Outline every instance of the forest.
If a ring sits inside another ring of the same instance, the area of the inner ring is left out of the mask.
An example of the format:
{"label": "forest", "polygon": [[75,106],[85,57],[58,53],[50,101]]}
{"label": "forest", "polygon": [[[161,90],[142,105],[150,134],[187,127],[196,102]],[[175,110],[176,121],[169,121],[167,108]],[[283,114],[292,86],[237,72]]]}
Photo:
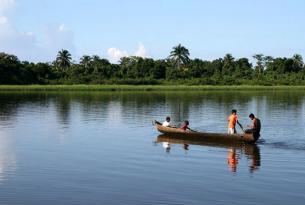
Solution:
{"label": "forest", "polygon": [[172,48],[168,57],[164,59],[156,59],[133,56],[121,58],[118,63],[111,63],[107,60],[96,55],[91,56],[85,55],[77,60],[73,60],[69,50],[60,50],[53,62],[40,62],[36,63],[25,61],[20,61],[17,56],[5,53],[0,53],[0,84],[5,85],[19,85],[40,84],[44,85],[77,84],[115,84],[138,85],[172,84],[201,85],[301,85],[305,85],[305,67],[301,54],[296,54],[291,57],[278,57],[266,56],[262,54],[255,54],[251,60],[247,58],[234,58],[232,54],[227,54],[222,58],[213,60],[191,59],[189,50],[180,44]]}

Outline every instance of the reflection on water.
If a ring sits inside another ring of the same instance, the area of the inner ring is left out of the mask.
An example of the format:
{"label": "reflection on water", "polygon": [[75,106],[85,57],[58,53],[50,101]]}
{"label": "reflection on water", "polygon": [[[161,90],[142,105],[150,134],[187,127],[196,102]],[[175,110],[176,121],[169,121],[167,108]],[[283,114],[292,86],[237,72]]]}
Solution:
{"label": "reflection on water", "polygon": [[[304,193],[305,187],[303,182],[305,166],[304,160],[305,140],[305,91],[205,91],[195,92],[186,92],[22,92],[0,92],[0,204],[21,204],[25,205],[40,204],[50,205],[115,204],[225,204],[230,203],[239,205],[256,204],[303,204],[305,199]],[[158,133],[151,124],[152,120],[160,120],[170,115],[174,124],[179,124],[185,120],[190,120],[192,129],[221,133],[227,130],[227,117],[233,107],[238,109],[239,121],[244,125],[250,124],[248,116],[250,112],[262,120],[261,137],[257,145],[212,143],[181,140],[160,136],[156,139]],[[157,146],[151,146],[152,140]]]}
{"label": "reflection on water", "polygon": [[0,183],[4,180],[6,180],[8,174],[12,174],[15,170],[16,166],[16,162],[15,158],[14,153],[12,150],[9,140],[9,138],[4,132],[0,130]]}
{"label": "reflection on water", "polygon": [[[51,93],[1,93],[0,96],[1,103],[0,110],[2,122],[12,121],[17,112],[30,107],[37,107],[42,110],[51,106],[55,107],[59,122],[68,126],[70,123],[72,113],[71,109],[80,109],[83,120],[94,120],[103,118],[105,113],[117,113],[119,119],[124,118],[128,118],[132,119],[136,122],[150,121],[152,117],[164,117],[166,114],[171,115],[174,122],[180,122],[187,119],[198,126],[197,121],[208,126],[214,123],[212,129],[218,129],[218,124],[226,124],[226,117],[232,108],[237,108],[241,120],[244,124],[248,122],[248,115],[251,111],[259,116],[262,120],[264,125],[270,117],[279,119],[276,123],[285,123],[281,121],[289,115],[298,124],[299,120],[303,121],[304,111],[304,95],[299,92],[288,92],[280,91],[274,92],[236,91],[237,92],[208,91],[204,92],[163,92],[139,93],[135,92],[127,93]],[[214,122],[214,118],[218,118],[218,122]],[[146,118],[150,115],[149,119]]]}
{"label": "reflection on water", "polygon": [[[164,149],[165,149],[167,153],[170,153],[171,148],[171,144],[172,143],[166,141],[162,142],[162,145]],[[185,152],[186,154],[189,149],[189,144],[183,144],[182,147]],[[158,143],[158,141],[155,142]]]}
{"label": "reflection on water", "polygon": [[231,169],[232,172],[236,172],[237,168],[238,160],[238,158],[236,154],[236,150],[235,148],[232,148],[228,149],[228,164]]}
{"label": "reflection on water", "polygon": [[[255,144],[238,143],[238,142],[234,143],[230,142],[215,142],[200,140],[189,139],[186,137],[182,138],[163,134],[157,137],[155,142],[160,143],[161,142],[167,153],[170,153],[171,148],[173,144],[181,145],[183,150],[187,151],[191,150],[190,145],[197,145],[207,147],[216,147],[223,148],[227,149],[227,163],[229,168],[232,172],[236,172],[238,167],[238,162],[240,158],[246,157],[248,164],[248,168],[251,173],[259,169],[261,165],[261,156],[259,147]],[[224,154],[224,160],[226,157]]]}

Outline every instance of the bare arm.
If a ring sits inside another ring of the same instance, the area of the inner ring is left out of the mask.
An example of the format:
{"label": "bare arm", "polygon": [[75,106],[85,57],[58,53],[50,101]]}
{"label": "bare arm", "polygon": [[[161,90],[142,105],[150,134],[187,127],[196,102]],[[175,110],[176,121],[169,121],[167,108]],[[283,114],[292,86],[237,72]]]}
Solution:
{"label": "bare arm", "polygon": [[239,122],[237,119],[237,123],[243,131],[244,131],[243,127]]}

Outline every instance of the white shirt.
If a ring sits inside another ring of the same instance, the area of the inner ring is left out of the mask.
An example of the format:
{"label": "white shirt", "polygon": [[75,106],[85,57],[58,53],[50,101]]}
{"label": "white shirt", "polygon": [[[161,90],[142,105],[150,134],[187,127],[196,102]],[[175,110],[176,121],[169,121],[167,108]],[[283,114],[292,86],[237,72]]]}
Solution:
{"label": "white shirt", "polygon": [[161,124],[163,125],[161,126],[168,127],[170,126],[170,122],[165,121]]}
{"label": "white shirt", "polygon": [[169,142],[163,142],[162,146],[163,144],[163,148],[167,149],[171,147],[170,146]]}

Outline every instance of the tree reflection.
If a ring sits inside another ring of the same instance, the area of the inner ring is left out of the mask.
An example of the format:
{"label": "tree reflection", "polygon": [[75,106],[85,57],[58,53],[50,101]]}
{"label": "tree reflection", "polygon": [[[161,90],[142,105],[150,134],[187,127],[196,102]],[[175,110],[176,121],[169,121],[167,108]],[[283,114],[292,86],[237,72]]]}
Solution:
{"label": "tree reflection", "polygon": [[71,102],[72,101],[71,96],[67,95],[59,95],[54,98],[54,100],[55,108],[57,112],[57,115],[59,119],[59,123],[63,125],[65,127],[69,127],[70,118]]}
{"label": "tree reflection", "polygon": [[49,102],[49,97],[47,93],[34,93],[28,92],[30,93],[18,92],[0,92],[0,124],[11,125],[15,123],[18,112],[24,108],[31,107],[36,107],[45,108],[49,105],[48,100]]}
{"label": "tree reflection", "polygon": [[13,152],[9,139],[10,139],[4,131],[0,130],[0,183],[7,178],[6,177],[7,173],[14,171],[16,167],[15,153]]}

